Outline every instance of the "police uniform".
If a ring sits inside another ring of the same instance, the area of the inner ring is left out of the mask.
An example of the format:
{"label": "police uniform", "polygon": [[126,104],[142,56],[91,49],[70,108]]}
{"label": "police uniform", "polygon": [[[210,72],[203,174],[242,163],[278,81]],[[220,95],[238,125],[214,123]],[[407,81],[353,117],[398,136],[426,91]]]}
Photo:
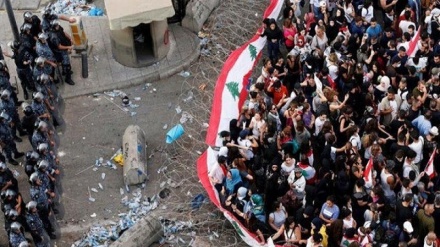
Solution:
{"label": "police uniform", "polygon": [[31,106],[32,109],[37,116],[40,117],[41,120],[47,120],[47,118],[41,118],[40,116],[44,114],[48,113],[48,111],[44,103],[44,101],[39,102],[35,100],[33,100]]}
{"label": "police uniform", "polygon": [[[16,52],[13,57],[14,61],[15,61],[18,78],[20,79],[24,94],[26,100],[27,98],[28,100],[28,90],[35,91],[35,87],[34,82],[32,75],[31,63],[34,59],[34,58],[28,50],[22,47],[20,47]],[[29,62],[27,65],[23,63],[25,62]]]}
{"label": "police uniform", "polygon": [[42,184],[40,186],[46,191],[54,192],[53,186],[51,181],[47,173],[47,171],[43,171],[37,170],[38,178],[41,180]]}
{"label": "police uniform", "polygon": [[46,43],[41,43],[43,42],[38,41],[36,45],[36,51],[38,56],[46,59],[53,62],[56,62],[55,56],[53,52],[46,41]]}
{"label": "police uniform", "polygon": [[51,233],[53,230],[52,225],[49,218],[49,213],[51,209],[51,204],[50,206],[48,199],[49,201],[48,195],[47,195],[45,190],[43,190],[42,186],[33,185],[30,189],[30,196],[33,201],[37,202],[38,215],[39,215],[47,232]]}
{"label": "police uniform", "polygon": [[20,243],[27,241],[23,233],[21,232],[17,233],[11,230],[9,238],[10,246],[13,247],[19,247]]}
{"label": "police uniform", "polygon": [[13,125],[11,128],[12,133],[15,138],[16,134],[17,128],[21,135],[24,134],[19,117],[15,103],[10,99],[0,99],[0,109],[5,111],[11,118]]}
{"label": "police uniform", "polygon": [[58,19],[58,15],[50,13],[50,10],[46,10],[48,11],[43,14],[43,17],[41,25],[44,32],[49,32],[50,30],[50,25],[51,21]]}
{"label": "police uniform", "polygon": [[39,213],[27,213],[26,216],[26,222],[30,229],[31,234],[36,245],[36,247],[48,247],[50,246],[49,241],[50,243],[49,237],[44,227],[44,226],[43,222],[38,214]]}
{"label": "police uniform", "polygon": [[4,120],[3,120],[1,121],[0,122],[0,140],[2,141],[4,145],[3,149],[6,155],[6,157],[10,163],[14,164],[14,161],[12,157],[13,152],[16,157],[19,153],[16,146],[13,135],[12,136],[12,131],[8,123]]}
{"label": "police uniform", "polygon": [[50,141],[47,133],[39,131],[40,130],[34,130],[34,133],[32,135],[32,139],[31,144],[35,151],[37,151],[37,148],[39,144],[44,143],[49,143],[49,141]]}
{"label": "police uniform", "polygon": [[33,70],[33,78],[35,82],[40,75],[44,74],[51,75],[53,72],[53,67],[47,64],[42,65],[44,66],[40,66],[36,65]]}

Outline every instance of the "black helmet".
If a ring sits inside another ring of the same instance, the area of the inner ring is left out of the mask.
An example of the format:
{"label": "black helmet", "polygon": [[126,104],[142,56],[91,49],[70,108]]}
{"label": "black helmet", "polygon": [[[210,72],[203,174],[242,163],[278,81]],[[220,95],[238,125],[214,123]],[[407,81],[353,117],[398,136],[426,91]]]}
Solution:
{"label": "black helmet", "polygon": [[52,20],[50,24],[51,28],[55,28],[55,27],[60,25],[60,22],[57,20]]}
{"label": "black helmet", "polygon": [[32,107],[30,106],[26,106],[23,110],[23,111],[26,116],[30,116],[34,113]]}
{"label": "black helmet", "polygon": [[9,42],[8,43],[8,48],[9,46],[12,50],[16,50],[20,48],[20,42],[16,41],[11,41]]}

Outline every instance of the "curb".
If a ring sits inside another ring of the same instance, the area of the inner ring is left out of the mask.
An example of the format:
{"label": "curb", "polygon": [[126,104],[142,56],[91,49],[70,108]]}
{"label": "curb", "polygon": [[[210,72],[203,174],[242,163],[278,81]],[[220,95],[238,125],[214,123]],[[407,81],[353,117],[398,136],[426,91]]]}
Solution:
{"label": "curb", "polygon": [[[159,68],[152,72],[146,75],[138,77],[123,81],[115,82],[102,86],[98,88],[94,88],[85,90],[78,88],[73,92],[62,95],[64,99],[69,99],[81,96],[90,95],[90,94],[99,93],[116,89],[121,89],[133,86],[137,86],[149,81],[151,82],[160,80],[168,78],[176,74],[181,71],[189,68],[190,64],[198,59],[200,55],[199,40],[197,36],[196,36],[188,30],[185,29],[185,32],[190,32],[194,39],[194,46],[193,48],[194,52],[190,53],[190,55],[182,59],[182,63],[177,65],[169,66],[169,65],[163,68]],[[160,63],[167,59],[168,55],[158,62]],[[172,37],[172,42],[177,42],[173,35]]]}

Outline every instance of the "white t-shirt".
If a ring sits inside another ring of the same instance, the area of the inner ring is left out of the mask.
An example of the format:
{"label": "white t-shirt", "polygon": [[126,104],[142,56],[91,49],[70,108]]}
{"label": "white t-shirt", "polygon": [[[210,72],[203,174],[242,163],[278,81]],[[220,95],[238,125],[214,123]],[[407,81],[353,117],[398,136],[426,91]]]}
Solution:
{"label": "white t-shirt", "polygon": [[409,149],[410,147],[415,153],[416,151],[417,156],[415,158],[414,163],[419,163],[423,158],[423,151],[422,153],[423,147],[423,137],[419,136],[418,143],[414,142],[409,145]]}
{"label": "white t-shirt", "polygon": [[322,121],[318,116],[315,120],[315,136],[319,136],[318,135],[321,130],[323,125],[326,120]]}
{"label": "white t-shirt", "polygon": [[265,123],[265,121],[263,120],[258,121],[253,117],[251,121],[251,125],[253,126],[252,131],[253,136],[257,138],[261,137],[260,136],[260,129]]}
{"label": "white t-shirt", "polygon": [[358,151],[360,150],[362,146],[361,139],[359,135],[353,135],[350,137],[350,141],[353,147],[356,147]]}
{"label": "white t-shirt", "polygon": [[218,163],[216,163],[209,172],[209,177],[210,177],[218,181],[218,183],[222,183],[224,179],[225,175],[224,175],[223,171]]}
{"label": "white t-shirt", "polygon": [[[250,140],[246,139],[241,139],[239,137],[237,141],[240,146],[242,146],[250,148],[252,146],[252,142]],[[244,151],[246,155],[245,159],[246,158],[248,160],[252,159],[254,155],[251,149],[247,149],[249,150]]]}
{"label": "white t-shirt", "polygon": [[409,26],[412,25],[415,27],[416,27],[415,23],[410,21],[405,20],[401,20],[399,24],[399,27],[402,31],[402,33],[408,32]]}
{"label": "white t-shirt", "polygon": [[361,16],[362,16],[369,24],[374,15],[374,10],[373,6],[369,6],[371,7],[368,7],[368,9],[364,8],[362,8]]}
{"label": "white t-shirt", "polygon": [[389,102],[392,109],[391,116],[392,114],[392,119],[395,119],[397,115],[398,109],[399,111],[397,104],[398,103],[394,100],[393,100],[389,101]]}
{"label": "white t-shirt", "polygon": [[328,66],[329,72],[330,77],[334,80],[336,80],[338,76],[338,66],[331,64],[333,65],[330,65]]}

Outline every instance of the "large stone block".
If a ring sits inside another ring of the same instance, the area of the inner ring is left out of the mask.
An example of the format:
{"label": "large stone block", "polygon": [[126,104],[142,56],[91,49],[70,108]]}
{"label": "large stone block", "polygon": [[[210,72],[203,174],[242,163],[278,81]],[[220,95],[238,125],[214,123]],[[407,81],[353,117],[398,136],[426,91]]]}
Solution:
{"label": "large stone block", "polygon": [[155,217],[151,215],[147,215],[147,216],[138,221],[136,224],[122,234],[122,236],[116,241],[109,246],[112,247],[144,247],[149,246],[158,241],[162,238],[163,234],[163,229],[159,220]]}
{"label": "large stone block", "polygon": [[146,181],[147,175],[146,165],[147,165],[145,132],[137,125],[131,125],[127,127],[123,136],[123,146],[124,164],[123,169],[124,177],[124,181],[126,185],[134,185],[142,183]]}
{"label": "large stone block", "polygon": [[186,9],[186,13],[184,18],[182,21],[182,26],[187,28],[197,33],[202,27],[205,22],[208,18],[212,11],[220,4],[220,0],[191,0],[187,5]]}

